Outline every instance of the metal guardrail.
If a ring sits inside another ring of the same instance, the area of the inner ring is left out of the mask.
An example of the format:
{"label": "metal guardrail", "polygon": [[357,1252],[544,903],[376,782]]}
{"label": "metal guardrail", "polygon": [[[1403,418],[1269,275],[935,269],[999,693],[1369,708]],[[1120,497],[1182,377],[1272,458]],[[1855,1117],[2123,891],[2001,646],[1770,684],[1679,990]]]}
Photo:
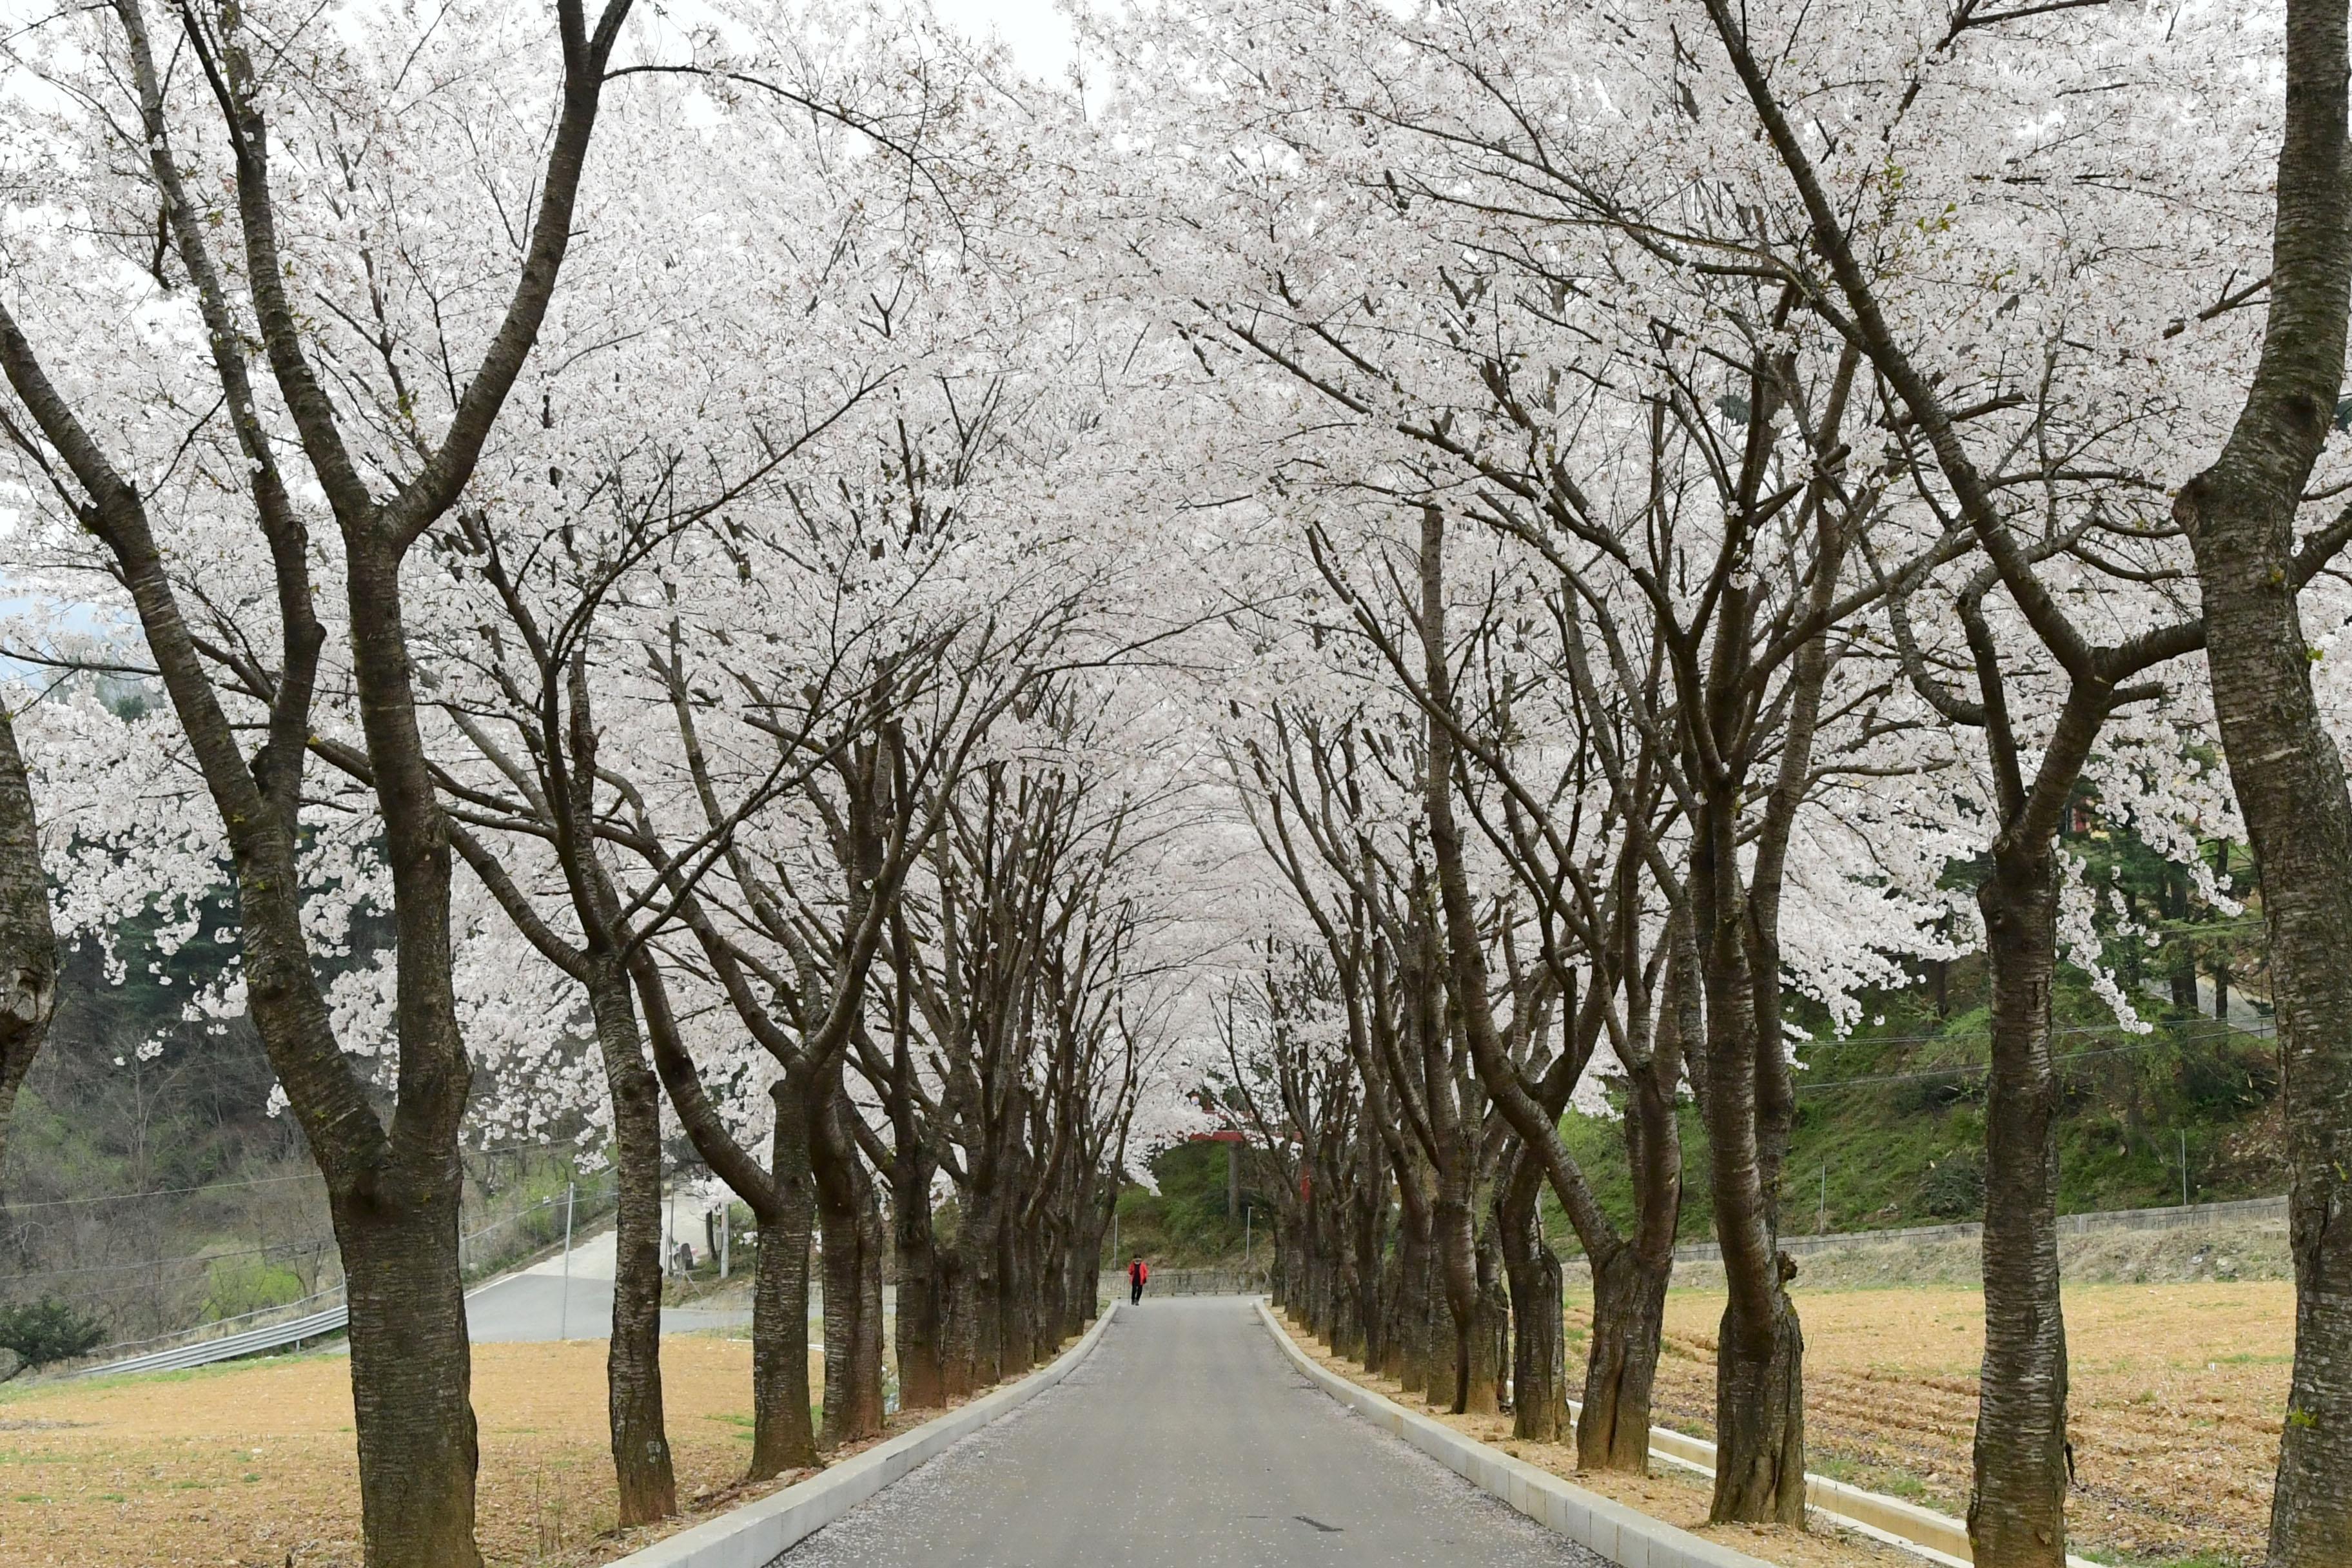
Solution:
{"label": "metal guardrail", "polygon": [[[73,1369],[59,1375],[72,1378],[186,1369],[291,1346],[342,1331],[348,1324],[347,1306],[340,1304],[276,1323],[228,1334],[191,1339],[173,1347]],[[467,1252],[483,1237],[524,1220],[536,1212],[564,1205],[564,1197],[551,1197],[498,1218],[458,1238],[461,1266],[467,1266]],[[303,1300],[314,1300],[341,1292],[341,1285]],[[268,1308],[244,1316],[261,1316],[285,1308]],[[187,1332],[201,1335],[215,1325],[205,1325]],[[284,1306],[300,1306],[299,1300]]]}
{"label": "metal guardrail", "polygon": [[79,1377],[182,1370],[286,1347],[342,1331],[348,1322],[348,1307],[342,1304],[282,1322],[121,1360],[77,1369],[67,1375]]}

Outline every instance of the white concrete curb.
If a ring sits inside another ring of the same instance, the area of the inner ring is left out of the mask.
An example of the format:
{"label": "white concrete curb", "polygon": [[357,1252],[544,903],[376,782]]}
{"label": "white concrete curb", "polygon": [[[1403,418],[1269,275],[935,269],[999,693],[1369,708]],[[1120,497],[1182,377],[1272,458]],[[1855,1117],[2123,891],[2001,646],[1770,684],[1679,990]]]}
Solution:
{"label": "white concrete curb", "polygon": [[1119,1309],[1115,1302],[1076,1343],[1043,1369],[827,1468],[808,1479],[706,1521],[617,1561],[609,1568],[760,1568],[970,1434],[997,1420],[1066,1377],[1093,1350]]}
{"label": "white concrete curb", "polygon": [[[1806,1477],[1808,1508],[1832,1521],[1908,1550],[1931,1561],[1968,1568],[1972,1562],[1972,1548],[1964,1521],[1944,1513],[1809,1472]],[[1651,1428],[1651,1454],[1712,1478],[1717,1451],[1714,1442],[1655,1426]],[[2100,1568],[2091,1561],[2071,1553],[2065,1558],[2070,1568]],[[1577,1401],[1567,1402],[1572,1416],[1580,1410]]]}
{"label": "white concrete curb", "polygon": [[1770,1568],[1759,1560],[1718,1545],[1580,1488],[1406,1408],[1327,1369],[1303,1352],[1290,1338],[1263,1301],[1258,1302],[1260,1319],[1296,1365],[1329,1395],[1539,1523],[1626,1568]]}

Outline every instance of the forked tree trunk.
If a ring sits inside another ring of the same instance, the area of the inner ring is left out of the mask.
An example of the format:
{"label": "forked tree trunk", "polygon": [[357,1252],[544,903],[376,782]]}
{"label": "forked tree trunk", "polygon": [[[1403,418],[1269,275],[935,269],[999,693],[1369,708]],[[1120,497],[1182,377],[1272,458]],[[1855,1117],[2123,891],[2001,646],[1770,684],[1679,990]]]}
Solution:
{"label": "forked tree trunk", "polygon": [[345,1275],[350,1324],[349,1343],[362,1515],[368,1522],[364,1560],[370,1564],[445,1564],[474,1568],[481,1562],[473,1537],[478,1440],[470,1402],[470,1355],[457,1244],[460,1176],[454,1153],[443,1180],[385,1203],[370,1194],[330,1192],[330,1210]]}
{"label": "forked tree trunk", "polygon": [[2052,999],[2056,961],[2056,864],[2050,842],[2021,843],[2006,833],[1995,846],[1994,870],[1979,890],[1990,969],[1992,1061],[1986,1112],[1988,1159],[1982,1253],[1986,1336],[1974,1447],[1975,1483],[1967,1517],[1975,1561],[1984,1568],[2063,1568],[2065,1559],[2067,1365],[2055,1233],[2057,1082],[2051,1057]]}
{"label": "forked tree trunk", "polygon": [[2312,654],[2295,592],[2308,574],[2295,558],[2295,512],[2342,394],[2352,247],[2352,146],[2347,146],[2347,11],[2340,0],[2291,0],[2286,8],[2285,130],[2281,152],[2269,313],[2261,360],[2244,407],[2218,462],[2180,491],[2176,510],[2193,546],[2200,578],[2212,698],[2232,782],[2260,872],[2276,1016],[2286,1139],[2291,1164],[2290,1244],[2297,1273],[2295,1352],[2273,1491],[2267,1562],[2271,1568],[2326,1568],[2352,1562],[2352,806],[2338,751],[2319,712],[2311,683]]}
{"label": "forked tree trunk", "polygon": [[754,1284],[752,1338],[753,1452],[747,1479],[755,1481],[817,1464],[817,1447],[807,1362],[810,1252],[816,1201],[809,1161],[809,1131],[801,1097],[784,1079],[770,1089],[776,1114],[771,1170],[778,1202],[773,1215],[761,1215]]}
{"label": "forked tree trunk", "polygon": [[616,959],[601,961],[591,976],[591,1002],[612,1108],[616,1192],[614,1280],[607,1363],[610,1439],[619,1494],[618,1524],[626,1529],[677,1511],[673,1464],[666,1433],[660,1361],[661,1309],[659,1084],[644,1057],[629,976]]}
{"label": "forked tree trunk", "polygon": [[7,1134],[17,1093],[47,1037],[57,1002],[58,949],[49,915],[35,804],[10,715],[0,710],[0,1174],[5,1174]]}

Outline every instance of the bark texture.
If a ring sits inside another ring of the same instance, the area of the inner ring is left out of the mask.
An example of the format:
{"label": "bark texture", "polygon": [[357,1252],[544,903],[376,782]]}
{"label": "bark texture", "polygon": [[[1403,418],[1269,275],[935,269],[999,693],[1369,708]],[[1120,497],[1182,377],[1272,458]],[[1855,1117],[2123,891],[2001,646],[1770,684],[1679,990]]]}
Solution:
{"label": "bark texture", "polygon": [[660,1365],[661,1234],[661,1156],[659,1136],[659,1085],[644,1055],[629,978],[616,959],[600,960],[591,1001],[614,1115],[613,1144],[616,1180],[615,1265],[607,1365],[610,1437],[619,1496],[618,1523],[626,1529],[677,1511],[674,1468],[666,1434]]}
{"label": "bark texture", "polygon": [[7,1132],[18,1090],[46,1039],[57,1004],[58,948],[48,910],[36,806],[11,716],[0,710],[0,1172],[5,1172]]}
{"label": "bark texture", "polygon": [[817,1205],[810,1169],[808,1121],[802,1100],[786,1079],[771,1089],[776,1110],[772,1161],[774,1202],[761,1214],[753,1300],[753,1452],[746,1479],[759,1480],[817,1464],[818,1448],[807,1364],[810,1252]]}
{"label": "bark texture", "polygon": [[2272,1568],[2312,1568],[2352,1563],[2352,810],[2340,756],[2316,707],[2296,592],[2315,563],[2298,559],[2293,527],[2304,488],[2341,397],[2352,251],[2352,155],[2347,155],[2347,8],[2323,0],[2290,0],[2286,23],[2286,129],[2280,155],[2270,310],[2260,362],[2245,405],[2217,463],[2182,489],[2175,508],[2194,548],[2200,580],[2212,695],[2231,778],[2259,868],[2271,962],[2292,1184],[2289,1230],[2297,1281],[2296,1348],[2275,1480],[2267,1561]]}
{"label": "bark texture", "polygon": [[1982,1243],[1986,1333],[1968,1522],[1975,1561],[1988,1568],[2063,1568],[2065,1538],[2067,1366],[2055,1227],[2058,1172],[2055,1125],[2059,1089],[2051,1054],[2052,1004],[2056,959],[2057,870],[2052,841],[2036,833],[2024,841],[2006,833],[1996,847],[1994,871],[1979,892],[1988,934],[1993,1064],[1988,1081],[1986,1203]]}

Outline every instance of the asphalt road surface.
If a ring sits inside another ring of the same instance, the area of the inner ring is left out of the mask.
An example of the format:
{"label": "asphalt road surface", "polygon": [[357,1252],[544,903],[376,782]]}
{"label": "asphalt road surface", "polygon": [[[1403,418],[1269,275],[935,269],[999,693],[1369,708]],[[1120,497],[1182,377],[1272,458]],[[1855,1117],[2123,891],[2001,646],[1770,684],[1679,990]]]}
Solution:
{"label": "asphalt road surface", "polygon": [[[572,1249],[567,1283],[563,1260],[559,1255],[470,1292],[466,1302],[470,1340],[476,1342],[551,1341],[564,1338],[597,1339],[608,1336],[612,1313],[615,1247],[610,1229],[583,1239]],[[749,1321],[749,1312],[708,1311],[690,1309],[663,1309],[662,1324],[666,1332],[723,1327]]]}
{"label": "asphalt road surface", "polygon": [[1112,1323],[1093,1353],[1068,1377],[777,1559],[771,1568],[1251,1568],[1294,1564],[1359,1568],[1602,1568],[1604,1560],[1528,1521],[1332,1401],[1289,1364],[1243,1298],[1150,1299]]}

